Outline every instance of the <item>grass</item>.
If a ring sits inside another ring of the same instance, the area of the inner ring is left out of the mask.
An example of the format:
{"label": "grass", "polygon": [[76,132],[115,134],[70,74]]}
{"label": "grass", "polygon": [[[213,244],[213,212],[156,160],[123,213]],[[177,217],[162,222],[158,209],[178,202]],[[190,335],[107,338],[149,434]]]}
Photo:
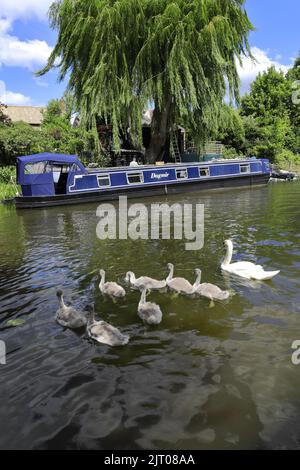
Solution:
{"label": "grass", "polygon": [[19,192],[19,188],[15,181],[15,168],[14,166],[8,167],[0,167],[0,201],[2,201],[6,199],[10,199],[16,196],[17,192]]}
{"label": "grass", "polygon": [[294,163],[288,164],[289,163],[283,164],[274,163],[276,164],[272,164],[279,169],[287,171],[294,173],[295,173],[298,175],[300,175],[300,166],[298,163]]}
{"label": "grass", "polygon": [[5,200],[5,199],[9,199],[14,198],[19,190],[19,186],[14,183],[1,183],[0,181],[0,200],[1,202]]}
{"label": "grass", "polygon": [[292,164],[290,170],[290,171],[295,173],[299,175],[300,175],[300,165],[298,164]]}

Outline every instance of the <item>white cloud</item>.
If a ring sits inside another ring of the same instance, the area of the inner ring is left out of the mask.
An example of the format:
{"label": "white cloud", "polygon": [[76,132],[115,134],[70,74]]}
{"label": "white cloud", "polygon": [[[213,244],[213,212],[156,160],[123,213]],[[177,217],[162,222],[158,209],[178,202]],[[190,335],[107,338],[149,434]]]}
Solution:
{"label": "white cloud", "polygon": [[2,35],[6,33],[10,28],[11,27],[11,23],[8,19],[2,18],[0,18],[0,35]]}
{"label": "white cloud", "polygon": [[6,89],[6,84],[1,79],[0,81],[0,102],[2,102],[9,105],[26,105],[30,104],[31,100],[31,98],[22,94],[17,92],[13,92]]}
{"label": "white cloud", "polygon": [[0,16],[6,18],[12,21],[16,19],[27,19],[32,17],[36,17],[40,19],[46,19],[48,10],[53,0],[0,0]]}
{"label": "white cloud", "polygon": [[249,91],[250,87],[250,84],[254,81],[258,74],[265,71],[273,65],[278,70],[282,70],[285,74],[292,67],[292,63],[289,65],[284,65],[279,62],[280,58],[278,54],[276,60],[271,59],[268,55],[268,51],[261,50],[257,47],[252,47],[251,51],[256,61],[254,62],[248,57],[243,59],[242,64],[242,68],[238,62],[238,71],[242,82],[241,91],[242,94]]}
{"label": "white cloud", "polygon": [[45,65],[52,49],[47,43],[46,41],[35,39],[33,40],[23,41],[14,36],[9,34],[8,32],[12,24],[6,19],[2,19],[0,22],[0,65],[25,67],[33,71]]}

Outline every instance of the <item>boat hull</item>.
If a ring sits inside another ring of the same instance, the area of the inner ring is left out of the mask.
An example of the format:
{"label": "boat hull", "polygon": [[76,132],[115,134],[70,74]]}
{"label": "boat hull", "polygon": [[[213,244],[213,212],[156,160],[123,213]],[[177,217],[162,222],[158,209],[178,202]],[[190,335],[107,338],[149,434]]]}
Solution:
{"label": "boat hull", "polygon": [[51,196],[21,196],[15,198],[15,204],[18,209],[36,208],[87,203],[115,200],[125,195],[129,198],[148,197],[190,192],[196,192],[206,190],[212,190],[229,188],[250,187],[258,185],[264,185],[268,183],[270,178],[270,174],[256,174],[254,175],[236,176],[228,178],[218,178],[199,181],[188,181],[180,183],[168,183],[144,187],[132,187],[106,190],[90,191],[79,193]]}

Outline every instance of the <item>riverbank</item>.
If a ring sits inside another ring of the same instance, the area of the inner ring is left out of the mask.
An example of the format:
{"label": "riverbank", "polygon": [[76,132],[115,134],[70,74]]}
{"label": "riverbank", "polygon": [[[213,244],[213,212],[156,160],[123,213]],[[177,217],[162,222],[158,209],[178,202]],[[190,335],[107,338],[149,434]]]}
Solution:
{"label": "riverbank", "polygon": [[16,184],[10,183],[0,183],[0,202],[2,202],[7,199],[10,199],[15,197],[18,191],[18,187]]}
{"label": "riverbank", "polygon": [[0,167],[0,202],[2,202],[6,199],[10,199],[16,196],[16,195],[19,191],[19,187],[16,183],[16,179],[15,174],[16,171],[14,166],[8,166],[6,167]]}

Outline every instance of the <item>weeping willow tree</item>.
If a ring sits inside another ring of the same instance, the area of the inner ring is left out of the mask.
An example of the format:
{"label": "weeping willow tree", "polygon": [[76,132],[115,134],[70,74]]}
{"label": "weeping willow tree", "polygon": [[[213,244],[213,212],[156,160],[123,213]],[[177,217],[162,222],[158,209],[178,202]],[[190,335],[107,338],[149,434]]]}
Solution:
{"label": "weeping willow tree", "polygon": [[83,120],[87,125],[95,127],[97,119],[101,118],[113,125],[114,147],[118,149],[120,130],[129,129],[136,145],[141,144],[142,134],[141,130],[142,112],[151,104],[154,108],[150,143],[146,153],[148,161],[153,162],[160,157],[174,124],[187,122],[201,142],[216,128],[223,99],[228,89],[230,97],[239,101],[239,80],[236,64],[245,55],[251,55],[248,40],[249,31],[253,29],[244,7],[244,0],[59,0],[52,4],[49,14],[51,26],[59,32],[57,42],[45,68],[38,73],[42,74],[58,66],[61,80],[68,76],[68,87],[75,96]]}

